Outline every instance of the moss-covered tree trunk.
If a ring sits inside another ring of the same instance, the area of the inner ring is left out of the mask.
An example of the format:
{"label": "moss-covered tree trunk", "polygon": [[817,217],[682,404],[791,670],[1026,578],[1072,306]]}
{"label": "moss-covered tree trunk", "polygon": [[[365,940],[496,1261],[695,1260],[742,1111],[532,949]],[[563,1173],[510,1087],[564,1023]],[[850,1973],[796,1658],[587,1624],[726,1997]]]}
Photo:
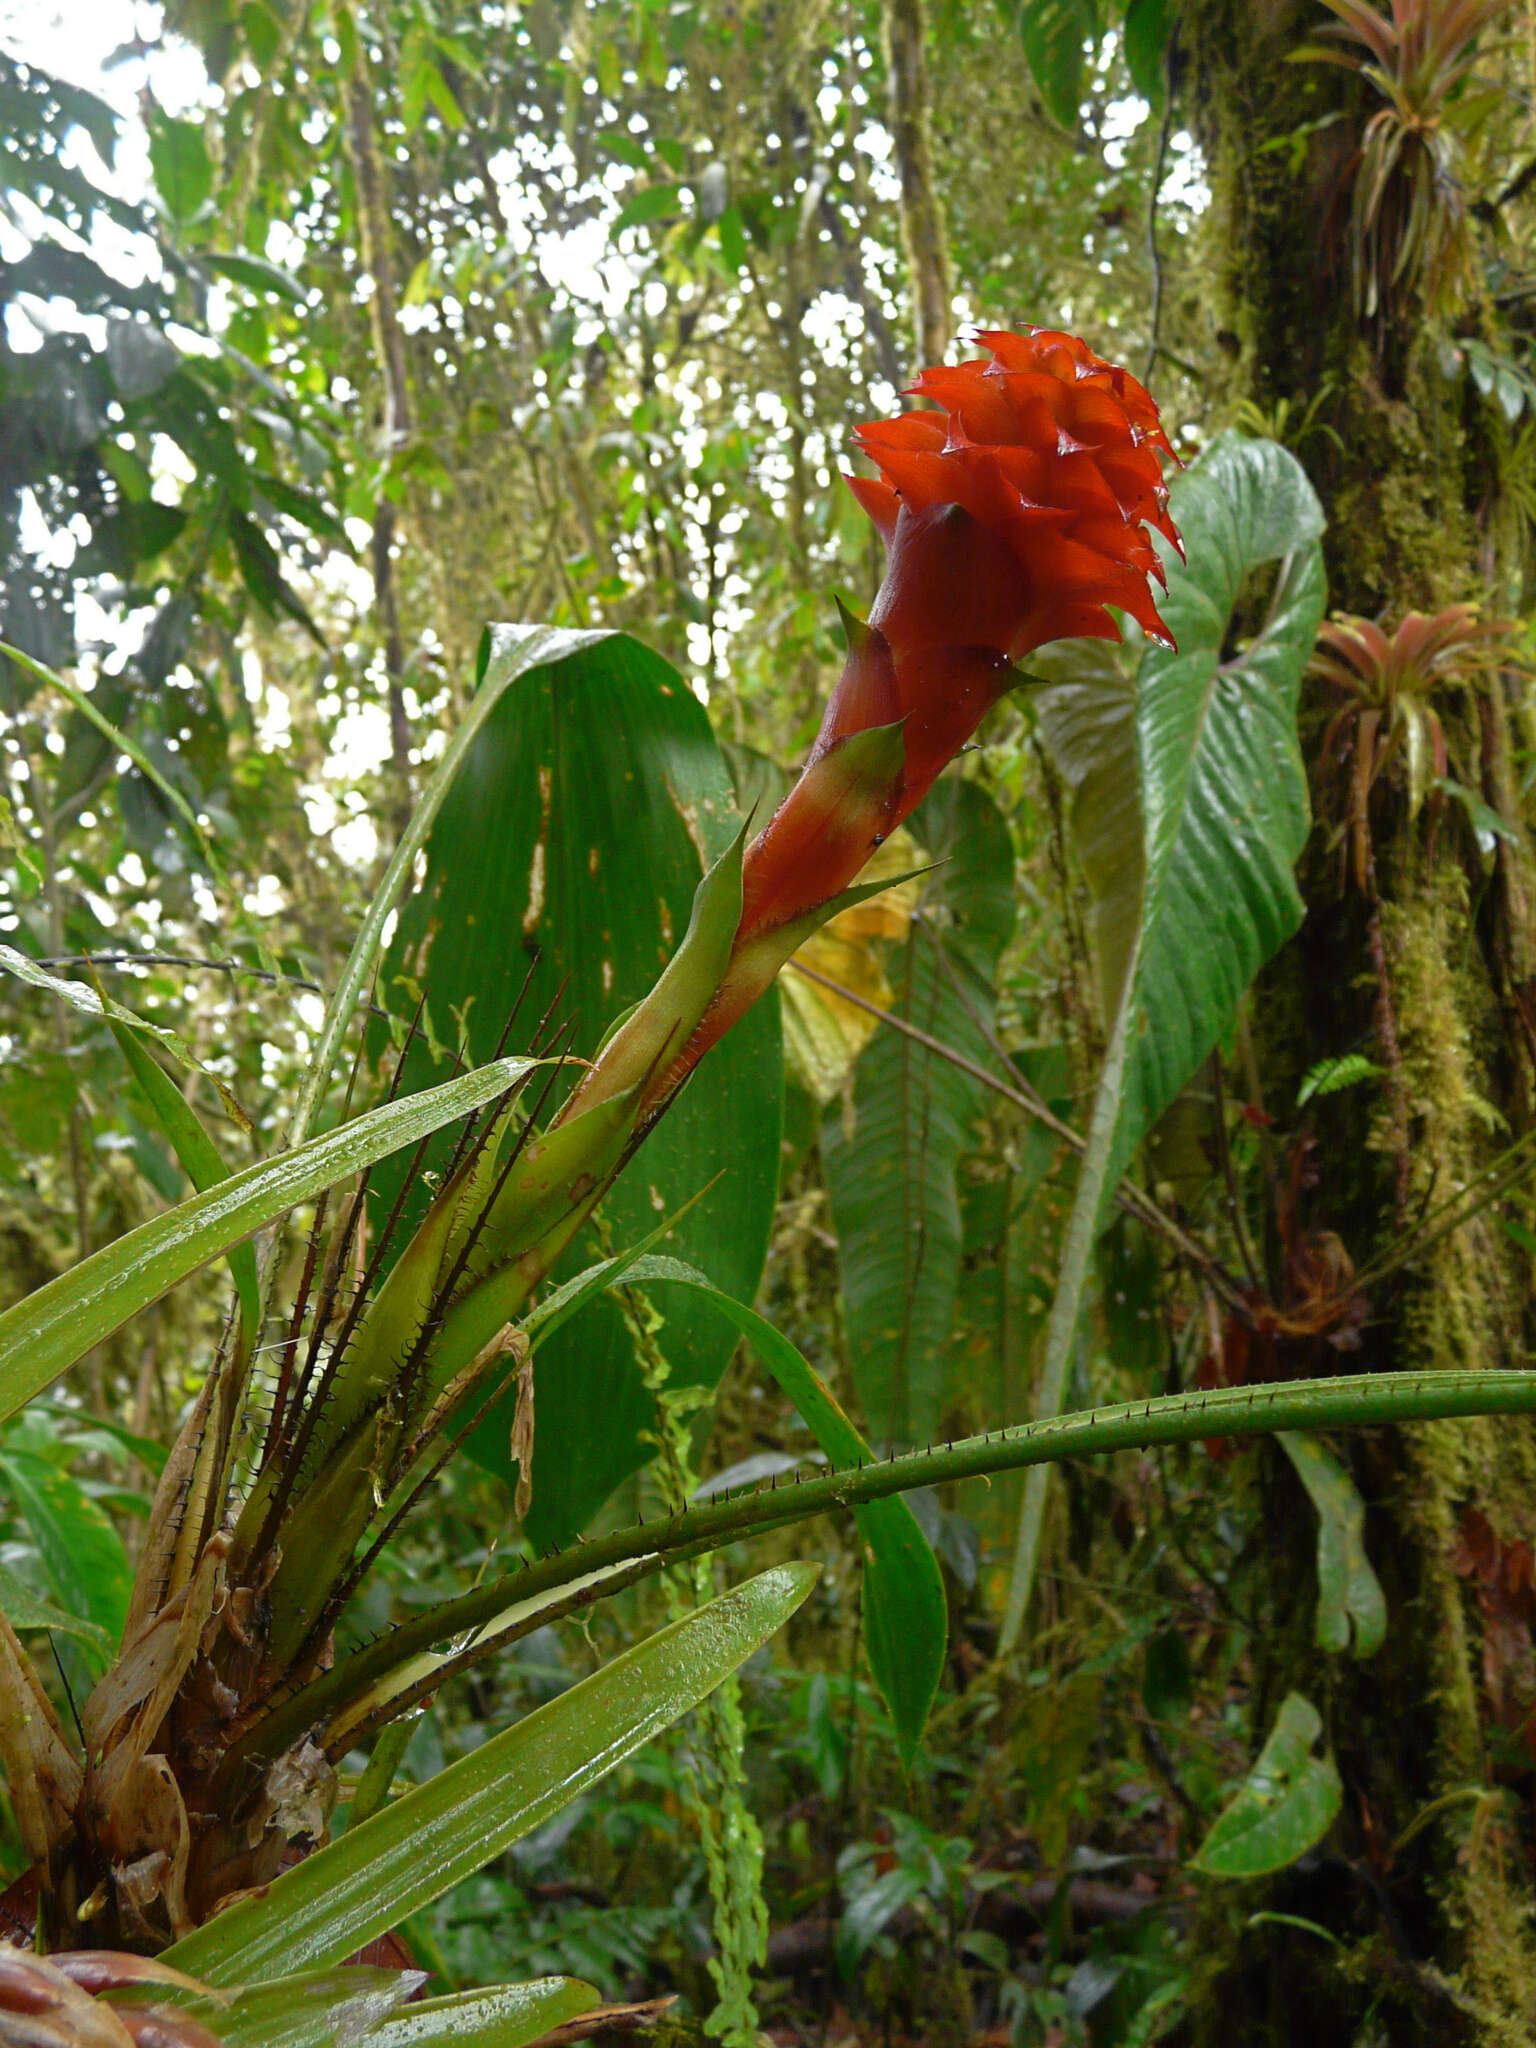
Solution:
{"label": "moss-covered tree trunk", "polygon": [[[1315,1520],[1277,1453],[1263,1453],[1254,1479],[1271,1521],[1256,1717],[1266,1726],[1289,1689],[1321,1707],[1346,1788],[1342,1817],[1324,1850],[1272,1883],[1212,1906],[1195,2039],[1200,2043],[1527,2044],[1536,2039],[1531,1752],[1522,1725],[1536,1698],[1529,1586],[1521,1583],[1536,1535],[1536,1448],[1530,1428],[1491,1423],[1428,1428],[1344,1447],[1367,1505],[1367,1544],[1391,1604],[1387,1642],[1369,1662],[1323,1656],[1312,1644]],[[1430,700],[1447,733],[1451,775],[1501,815],[1507,837],[1480,853],[1461,806],[1410,814],[1402,783],[1389,769],[1368,800],[1373,867],[1363,887],[1344,871],[1336,835],[1353,760],[1321,758],[1330,701],[1304,713],[1318,822],[1303,874],[1308,921],[1271,972],[1257,1008],[1260,1072],[1273,1101],[1292,1102],[1300,1075],[1325,1055],[1365,1051],[1385,1077],[1329,1100],[1307,1161],[1306,1228],[1335,1235],[1358,1271],[1401,1256],[1397,1270],[1366,1287],[1357,1357],[1294,1346],[1281,1368],[1305,1372],[1528,1363],[1533,1265],[1519,1242],[1533,1221],[1525,1187],[1439,1237],[1421,1221],[1530,1127],[1533,1095],[1529,1013],[1531,844],[1509,763],[1516,744],[1513,679],[1493,675]],[[1370,324],[1360,315],[1351,272],[1349,189],[1354,148],[1381,99],[1349,72],[1286,58],[1322,26],[1322,10],[1296,0],[1189,0],[1179,29],[1185,93],[1211,169],[1208,261],[1219,275],[1219,340],[1232,365],[1232,398],[1249,398],[1293,438],[1319,390],[1326,395],[1297,448],[1327,508],[1331,607],[1384,621],[1470,599],[1495,612],[1519,595],[1499,510],[1498,431],[1470,383],[1442,375],[1434,325],[1412,293]],[[1471,292],[1445,310],[1442,333],[1479,333]],[[1276,1920],[1246,1924],[1257,1906],[1318,1923],[1339,1943]]]}

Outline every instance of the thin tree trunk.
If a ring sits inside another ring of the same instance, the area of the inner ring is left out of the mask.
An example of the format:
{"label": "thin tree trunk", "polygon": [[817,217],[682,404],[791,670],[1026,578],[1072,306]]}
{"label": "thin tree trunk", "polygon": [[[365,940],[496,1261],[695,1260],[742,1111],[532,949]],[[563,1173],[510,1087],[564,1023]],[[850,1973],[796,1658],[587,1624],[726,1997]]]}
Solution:
{"label": "thin tree trunk", "polygon": [[[401,325],[385,169],[379,155],[374,127],[374,93],[359,27],[354,65],[347,86],[347,138],[355,182],[362,262],[373,282],[370,316],[376,358],[383,389],[382,441],[386,454],[402,445],[411,433],[412,419],[405,339]],[[376,606],[384,645],[392,761],[406,803],[409,799],[410,728],[404,701],[405,658],[396,597],[394,548],[398,527],[396,507],[386,492],[381,490],[373,522],[371,560]]]}
{"label": "thin tree trunk", "polygon": [[942,211],[934,183],[929,106],[930,102],[922,0],[886,0],[883,15],[888,86],[889,121],[900,182],[900,217],[911,283],[917,367],[941,361],[952,338],[952,287]]}

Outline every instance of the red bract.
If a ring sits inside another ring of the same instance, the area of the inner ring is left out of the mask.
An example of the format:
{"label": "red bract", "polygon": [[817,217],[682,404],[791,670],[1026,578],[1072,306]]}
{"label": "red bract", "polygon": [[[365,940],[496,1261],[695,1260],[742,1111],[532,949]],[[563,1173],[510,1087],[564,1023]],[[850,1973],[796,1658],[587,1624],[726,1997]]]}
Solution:
{"label": "red bract", "polygon": [[1172,454],[1151,398],[1139,382],[1065,333],[982,334],[993,361],[924,371],[913,390],[937,406],[859,429],[859,448],[879,465],[879,479],[849,481],[886,541],[886,569],[868,624],[847,620],[849,654],[812,752],[794,788],[743,856],[737,847],[702,884],[687,937],[654,991],[622,1022],[567,1105],[562,1121],[636,1088],[640,1123],[655,1116],[707,1050],[764,992],[796,948],[836,909],[876,848],[913,809],[1019,675],[1014,660],[1047,641],[1068,637],[1119,637],[1116,609],[1171,645],[1150,589],[1164,575],[1149,527],[1178,547],[1159,454]]}
{"label": "red bract", "polygon": [[[742,938],[792,920],[846,888],[878,841],[908,814],[1016,678],[1011,663],[1047,641],[1071,637],[1121,637],[1108,606],[1129,613],[1150,635],[1169,640],[1150,589],[1164,574],[1147,528],[1155,527],[1177,547],[1158,451],[1172,454],[1152,398],[1138,381],[1069,335],[1042,330],[1026,336],[994,331],[979,336],[994,360],[926,370],[912,391],[938,406],[860,428],[858,445],[880,467],[880,478],[848,480],[885,539],[888,566],[865,632],[854,631],[850,654],[801,782],[747,855]],[[845,778],[837,778],[838,816],[831,815],[817,765],[855,733],[902,721],[902,768],[851,810]]]}
{"label": "red bract", "polygon": [[[926,370],[912,391],[938,406],[860,428],[858,445],[880,467],[880,478],[848,480],[885,539],[888,566],[865,632],[854,632],[850,654],[801,782],[747,855],[742,938],[794,919],[847,887],[878,840],[909,813],[1016,677],[1010,664],[1044,642],[1069,637],[1121,637],[1108,606],[1126,612],[1155,637],[1168,640],[1150,589],[1164,574],[1147,528],[1155,527],[1177,547],[1158,451],[1171,452],[1154,403],[1140,382],[1069,335],[1042,330],[1025,336],[993,331],[978,337],[994,360]],[[851,812],[845,778],[837,778],[838,816],[831,816],[817,765],[857,732],[902,722],[902,767]]]}
{"label": "red bract", "polygon": [[1159,455],[1172,453],[1151,397],[1139,382],[1068,334],[981,334],[993,360],[925,371],[912,390],[937,406],[859,429],[858,446],[880,467],[880,478],[848,480],[886,543],[886,571],[867,625],[849,622],[850,654],[799,782],[744,856],[742,914],[727,974],[680,1058],[660,1071],[646,1102],[658,1104],[771,982],[781,965],[975,732],[985,714],[1019,678],[1013,662],[1047,641],[1070,637],[1121,637],[1111,607],[1171,645],[1150,589],[1164,574],[1148,528],[1178,547]]}

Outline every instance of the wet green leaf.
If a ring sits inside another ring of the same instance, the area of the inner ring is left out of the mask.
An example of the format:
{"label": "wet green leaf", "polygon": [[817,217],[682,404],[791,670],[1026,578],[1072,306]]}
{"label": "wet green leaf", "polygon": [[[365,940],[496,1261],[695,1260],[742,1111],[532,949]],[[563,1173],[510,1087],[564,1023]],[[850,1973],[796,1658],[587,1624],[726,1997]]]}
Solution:
{"label": "wet green leaf", "polygon": [[553,1977],[537,1982],[493,1986],[409,2006],[387,2020],[368,2044],[368,2048],[425,2048],[428,2043],[453,2042],[456,2048],[520,2048],[600,2007],[600,1995],[588,1984],[569,1977]]}
{"label": "wet green leaf", "polygon": [[372,2044],[381,2037],[376,2030],[409,1994],[420,1978],[397,1970],[356,1965],[297,1973],[238,1993],[229,2005],[200,1998],[188,2011],[218,2037],[222,2048],[333,2048],[338,2041]]}
{"label": "wet green leaf", "polygon": [[168,1951],[160,1959],[211,1984],[257,1984],[305,1966],[336,1964],[551,1819],[590,1785],[704,1698],[786,1621],[814,1587],[820,1567],[798,1564],[770,1569],[647,1639],[276,1879],[260,1896],[246,1896]]}
{"label": "wet green leaf", "polygon": [[[524,1043],[549,1005],[577,1023],[572,1052],[590,1058],[612,1022],[647,995],[683,941],[704,867],[719,860],[740,830],[729,777],[702,706],[674,668],[625,635],[556,639],[546,660],[526,663],[490,713],[446,795],[427,842],[425,876],[403,905],[379,984],[391,1009],[408,1012],[423,989],[434,1034],[452,1042],[462,1027],[471,1058],[490,1055],[531,971],[511,1043]],[[777,1189],[783,1085],[776,998],[768,997],[713,1050],[602,1203],[613,1244],[636,1244],[668,1216],[680,1216],[666,1249],[704,1269],[731,1296],[751,1299],[760,1278]],[[570,1542],[627,1474],[649,1460],[655,1415],[617,1305],[604,1298],[541,1343],[536,1369],[531,1539],[542,1548]],[[714,1385],[736,1341],[704,1304],[677,1294],[659,1339],[677,1385]],[[496,1405],[470,1440],[471,1456],[511,1486],[513,1399]],[[516,629],[496,628],[484,689],[496,686],[501,663],[525,659]],[[585,1232],[555,1275],[564,1281],[610,1248]],[[406,1090],[442,1071],[427,1044],[417,1044],[405,1064]],[[399,1180],[387,1170],[375,1179],[376,1214],[387,1214]],[[370,1049],[383,1064],[385,1035],[375,1030]]]}
{"label": "wet green leaf", "polygon": [[1344,1466],[1317,1438],[1291,1433],[1276,1436],[1306,1489],[1320,1518],[1317,1561],[1319,1593],[1315,1634],[1321,1649],[1351,1652],[1361,1660],[1373,1656],[1386,1638],[1387,1612],[1384,1592],[1367,1556],[1364,1543],[1365,1504]]}
{"label": "wet green leaf", "polygon": [[0,1420],[11,1414],[99,1342],[186,1277],[321,1190],[504,1093],[528,1069],[526,1060],[501,1060],[407,1100],[387,1104],[293,1150],[240,1171],[92,1254],[0,1315]]}
{"label": "wet green leaf", "polygon": [[1218,1817],[1193,1861],[1195,1867],[1215,1877],[1242,1879],[1260,1876],[1290,1865],[1323,1838],[1340,1809],[1343,1787],[1331,1756],[1314,1756],[1312,1750],[1323,1728],[1315,1707],[1297,1693],[1288,1694],[1258,1759],[1230,1805]]}

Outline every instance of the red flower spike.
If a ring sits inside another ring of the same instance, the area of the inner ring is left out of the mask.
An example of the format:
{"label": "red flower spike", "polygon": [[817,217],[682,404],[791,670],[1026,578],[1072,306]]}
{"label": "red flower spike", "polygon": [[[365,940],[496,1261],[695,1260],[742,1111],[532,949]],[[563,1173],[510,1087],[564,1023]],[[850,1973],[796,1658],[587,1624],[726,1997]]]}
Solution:
{"label": "red flower spike", "polygon": [[[756,1000],[803,935],[803,921],[850,886],[879,842],[910,813],[1016,678],[1013,663],[1047,641],[1071,637],[1121,638],[1111,607],[1134,618],[1150,636],[1172,645],[1150,585],[1166,581],[1149,527],[1183,552],[1169,513],[1161,457],[1174,455],[1151,397],[1139,381],[1068,334],[980,333],[993,360],[926,369],[911,390],[934,406],[857,429],[858,447],[881,471],[878,480],[846,479],[886,543],[886,572],[865,629],[850,624],[848,658],[802,777],[745,855],[741,919],[728,975],[677,1064],[657,1082],[652,1105],[668,1097],[701,1055]],[[901,744],[845,763],[835,758],[857,734],[899,728]]]}
{"label": "red flower spike", "polygon": [[[911,390],[938,406],[859,428],[857,442],[882,471],[879,480],[848,479],[887,544],[887,570],[870,615],[870,637],[855,639],[811,758],[813,764],[853,731],[905,718],[906,759],[899,788],[882,796],[877,826],[886,833],[908,814],[1013,680],[1009,664],[1050,639],[1121,636],[1107,606],[1130,614],[1152,637],[1169,640],[1150,587],[1166,578],[1147,528],[1154,527],[1177,547],[1159,453],[1173,454],[1151,397],[1135,378],[1099,357],[1078,338],[1046,329],[1027,336],[988,331],[979,337],[994,359],[925,370]],[[838,894],[857,875],[859,834],[798,815],[824,794],[801,785],[746,855],[744,939]]]}

